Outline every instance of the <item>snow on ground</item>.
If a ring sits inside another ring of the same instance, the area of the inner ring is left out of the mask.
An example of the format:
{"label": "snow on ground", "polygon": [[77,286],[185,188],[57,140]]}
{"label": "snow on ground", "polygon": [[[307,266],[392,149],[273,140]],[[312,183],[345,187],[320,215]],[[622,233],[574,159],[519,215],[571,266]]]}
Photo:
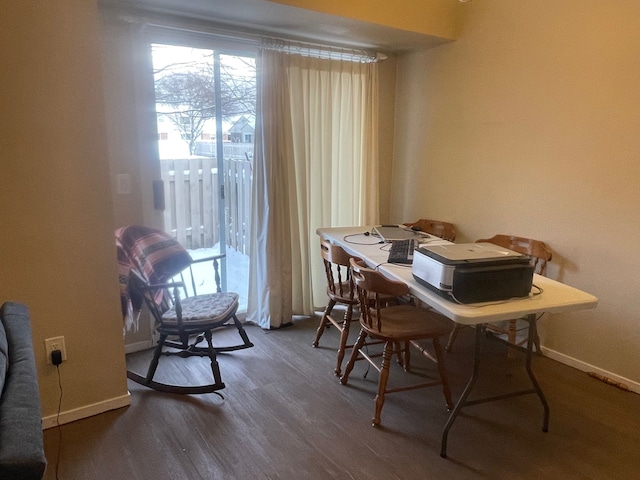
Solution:
{"label": "snow on ground", "polygon": [[[240,311],[246,310],[248,295],[249,257],[228,246],[226,252],[227,291],[237,292],[240,296]],[[215,280],[211,263],[207,262],[199,264],[194,264],[194,275],[196,282],[196,289],[199,294],[206,293],[212,293],[216,291]],[[188,250],[194,260],[210,256],[217,255],[221,252],[218,244],[211,248],[202,248],[195,250]]]}

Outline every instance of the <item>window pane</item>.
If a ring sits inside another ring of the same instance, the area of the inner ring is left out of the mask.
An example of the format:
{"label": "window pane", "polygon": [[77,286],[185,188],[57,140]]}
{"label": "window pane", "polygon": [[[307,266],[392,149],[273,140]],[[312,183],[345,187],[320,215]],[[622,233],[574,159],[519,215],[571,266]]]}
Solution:
{"label": "window pane", "polygon": [[[227,263],[222,269],[226,289],[241,294],[241,309],[246,307],[248,284],[248,235],[250,212],[251,168],[255,122],[256,74],[254,58],[223,54],[210,49],[160,44],[153,43],[152,48],[158,135],[158,147],[165,190],[165,229],[176,237],[180,243],[190,250],[194,258],[214,253],[227,253]],[[197,292],[213,291],[214,283],[204,278],[197,281],[202,289]],[[224,199],[219,191],[220,184],[224,186]],[[218,151],[222,151],[222,158],[218,159]]]}

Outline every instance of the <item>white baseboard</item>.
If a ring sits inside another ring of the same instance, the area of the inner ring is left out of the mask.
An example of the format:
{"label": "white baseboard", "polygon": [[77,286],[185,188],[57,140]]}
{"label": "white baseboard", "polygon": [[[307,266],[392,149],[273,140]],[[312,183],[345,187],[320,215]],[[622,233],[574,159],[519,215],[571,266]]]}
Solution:
{"label": "white baseboard", "polygon": [[150,349],[154,346],[154,342],[151,340],[147,340],[128,344],[125,344],[125,354],[133,353],[139,351]]}
{"label": "white baseboard", "polygon": [[107,411],[129,406],[131,402],[129,392],[125,395],[110,399],[105,401],[75,409],[62,412],[58,415],[56,414],[42,418],[43,429],[47,429],[53,427],[96,415],[103,413]]}
{"label": "white baseboard", "polygon": [[640,383],[631,380],[607,371],[553,350],[543,346],[541,346],[542,353],[546,356],[561,363],[572,367],[587,373],[594,373],[598,375],[609,379],[624,386],[634,393],[640,393]]}

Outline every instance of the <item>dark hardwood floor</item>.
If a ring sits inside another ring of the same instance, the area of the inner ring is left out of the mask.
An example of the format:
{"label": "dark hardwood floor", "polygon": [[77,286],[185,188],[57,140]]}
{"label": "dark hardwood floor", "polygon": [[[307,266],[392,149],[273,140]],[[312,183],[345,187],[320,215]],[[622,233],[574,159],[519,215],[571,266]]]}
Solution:
{"label": "dark hardwood floor", "polygon": [[[536,396],[524,396],[465,408],[450,431],[447,460],[439,456],[441,432],[448,416],[440,387],[387,395],[380,429],[370,425],[378,373],[371,368],[365,380],[366,362],[358,362],[347,386],[341,386],[333,373],[338,336],[335,329],[328,329],[316,350],[312,346],[317,319],[301,319],[291,327],[266,333],[252,325],[247,330],[256,347],[220,356],[225,400],[213,394],[198,396],[176,396],[155,392],[130,382],[131,406],[44,431],[48,466],[45,478],[66,480],[323,479],[634,479],[640,470],[640,396],[612,387],[579,371],[540,356],[534,359],[534,369],[551,408],[549,433],[542,433],[542,408]],[[481,377],[477,384],[478,395],[490,394],[523,382],[521,374],[505,375],[505,346],[496,342],[487,343]],[[446,359],[455,402],[471,373],[474,330],[464,329]],[[188,365],[187,376],[207,375],[207,361],[192,359],[161,359],[161,368],[173,381],[184,374],[183,366]],[[412,359],[417,374],[435,375],[435,369],[415,352]],[[148,351],[130,355],[127,363],[141,371],[145,370]],[[405,381],[412,378],[394,365],[390,381]]]}

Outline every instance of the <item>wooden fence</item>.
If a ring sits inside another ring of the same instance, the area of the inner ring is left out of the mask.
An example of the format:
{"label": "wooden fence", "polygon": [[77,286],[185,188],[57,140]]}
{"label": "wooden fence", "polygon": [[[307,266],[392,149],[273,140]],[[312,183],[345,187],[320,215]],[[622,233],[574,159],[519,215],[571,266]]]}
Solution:
{"label": "wooden fence", "polygon": [[[252,177],[251,162],[247,160],[225,158],[221,183],[216,158],[199,157],[188,159],[161,160],[162,178],[164,183],[165,203],[164,218],[165,228],[170,229],[176,239],[188,249],[206,248],[215,246],[220,240],[220,224],[223,223],[227,246],[248,255],[248,243],[250,208],[250,197]],[[219,184],[223,185],[225,197],[225,210],[221,221],[219,210],[220,202]]]}

